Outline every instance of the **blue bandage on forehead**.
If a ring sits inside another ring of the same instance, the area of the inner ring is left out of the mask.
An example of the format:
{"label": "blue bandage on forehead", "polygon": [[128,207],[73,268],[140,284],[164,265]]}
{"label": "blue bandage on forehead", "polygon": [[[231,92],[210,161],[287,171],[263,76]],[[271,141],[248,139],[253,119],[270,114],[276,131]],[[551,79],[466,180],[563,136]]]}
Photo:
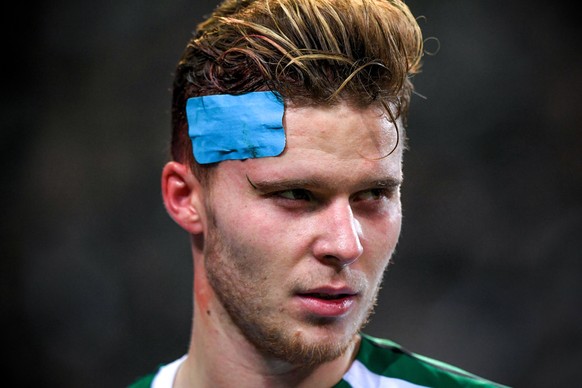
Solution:
{"label": "blue bandage on forehead", "polygon": [[201,164],[206,164],[229,160],[237,160],[277,156],[283,152],[286,142],[285,133],[282,122],[284,111],[284,104],[282,99],[279,95],[267,90],[266,92],[253,92],[241,95],[214,95],[189,98],[186,105],[186,111],[190,137],[192,141],[194,156],[197,162]]}

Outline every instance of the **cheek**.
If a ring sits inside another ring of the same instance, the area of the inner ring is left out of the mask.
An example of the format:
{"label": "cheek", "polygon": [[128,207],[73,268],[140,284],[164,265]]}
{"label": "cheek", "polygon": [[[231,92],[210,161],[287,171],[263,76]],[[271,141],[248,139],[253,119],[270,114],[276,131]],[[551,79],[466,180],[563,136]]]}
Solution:
{"label": "cheek", "polygon": [[396,247],[399,238],[401,227],[401,214],[399,212],[391,214],[389,217],[385,217],[372,221],[368,220],[362,223],[362,244],[364,248],[364,257],[370,272],[374,273],[378,272],[382,272],[388,263]]}
{"label": "cheek", "polygon": [[382,216],[369,218],[364,218],[359,221],[362,227],[363,239],[375,250],[386,250],[386,251],[394,249],[400,235],[402,218],[400,207],[394,204],[394,208]]}
{"label": "cheek", "polygon": [[232,258],[236,263],[240,271],[249,272],[267,272],[274,276],[276,271],[293,264],[289,258],[295,257],[294,253],[300,249],[296,234],[284,221],[276,218],[273,214],[259,211],[248,212],[244,208],[237,211],[222,214],[217,220],[217,224],[222,240],[220,244],[229,246]]}

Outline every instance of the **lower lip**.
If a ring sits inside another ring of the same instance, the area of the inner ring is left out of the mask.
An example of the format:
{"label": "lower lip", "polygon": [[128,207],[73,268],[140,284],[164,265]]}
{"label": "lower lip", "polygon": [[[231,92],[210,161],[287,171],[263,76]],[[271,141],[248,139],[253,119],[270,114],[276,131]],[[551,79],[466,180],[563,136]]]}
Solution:
{"label": "lower lip", "polygon": [[355,296],[348,296],[336,299],[323,299],[306,295],[297,295],[303,307],[312,314],[323,317],[341,317],[349,312],[355,302]]}

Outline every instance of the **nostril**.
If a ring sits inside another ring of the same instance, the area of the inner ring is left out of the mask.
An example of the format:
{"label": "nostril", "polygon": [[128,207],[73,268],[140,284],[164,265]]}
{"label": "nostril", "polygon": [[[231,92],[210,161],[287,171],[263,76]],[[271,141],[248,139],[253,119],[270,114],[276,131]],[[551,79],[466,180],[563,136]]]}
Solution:
{"label": "nostril", "polygon": [[360,255],[357,256],[349,260],[339,258],[335,256],[329,255],[325,255],[327,256],[323,257],[323,261],[330,265],[337,267],[340,271],[357,261],[360,256]]}

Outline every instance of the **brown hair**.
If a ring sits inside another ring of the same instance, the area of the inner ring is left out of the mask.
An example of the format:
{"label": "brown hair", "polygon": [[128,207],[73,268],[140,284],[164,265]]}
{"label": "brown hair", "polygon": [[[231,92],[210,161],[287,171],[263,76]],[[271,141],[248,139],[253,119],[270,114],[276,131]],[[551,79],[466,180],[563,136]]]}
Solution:
{"label": "brown hair", "polygon": [[362,107],[377,103],[382,104],[392,119],[400,117],[405,124],[413,86],[409,78],[420,71],[423,43],[420,28],[407,6],[401,0],[225,0],[208,19],[199,25],[193,38],[189,41],[176,69],[173,90],[172,115],[172,155],[175,160],[188,164],[201,179],[208,174],[194,160],[187,127],[185,108],[187,99],[194,96],[218,94],[241,94],[254,91],[267,90],[277,91],[283,98],[296,104],[315,105],[332,105],[342,101]]}

